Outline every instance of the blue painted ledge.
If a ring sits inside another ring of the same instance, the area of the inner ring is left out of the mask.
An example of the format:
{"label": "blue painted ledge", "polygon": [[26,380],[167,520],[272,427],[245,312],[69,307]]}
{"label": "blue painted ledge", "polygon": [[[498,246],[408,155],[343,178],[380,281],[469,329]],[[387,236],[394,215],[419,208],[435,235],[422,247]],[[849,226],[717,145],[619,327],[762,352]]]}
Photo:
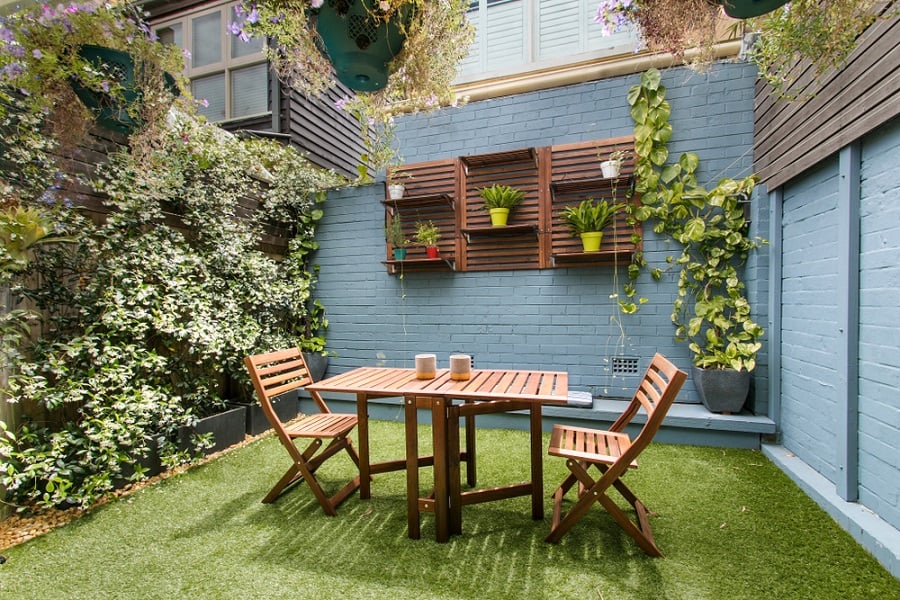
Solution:
{"label": "blue painted ledge", "polygon": [[[675,403],[672,407],[655,439],[665,443],[759,449],[764,437],[776,434],[775,423],[767,417],[743,413],[736,415],[724,415],[712,413],[700,404]],[[625,409],[626,401],[613,399],[595,399],[592,408],[580,408],[546,405],[543,409],[543,430],[549,432],[555,423],[601,428],[607,428]],[[528,413],[518,411],[510,413],[481,415],[477,421],[479,427],[516,429],[528,430]],[[399,421],[403,420],[403,409],[398,398],[369,400],[369,415],[371,419]],[[326,398],[331,409],[336,412],[356,412],[355,397],[336,394]],[[317,411],[308,396],[301,396],[300,411],[307,414]],[[420,423],[430,423],[430,415],[425,411],[420,411]],[[635,423],[641,423],[644,416],[641,412],[635,419]],[[629,433],[636,434],[636,429]]]}

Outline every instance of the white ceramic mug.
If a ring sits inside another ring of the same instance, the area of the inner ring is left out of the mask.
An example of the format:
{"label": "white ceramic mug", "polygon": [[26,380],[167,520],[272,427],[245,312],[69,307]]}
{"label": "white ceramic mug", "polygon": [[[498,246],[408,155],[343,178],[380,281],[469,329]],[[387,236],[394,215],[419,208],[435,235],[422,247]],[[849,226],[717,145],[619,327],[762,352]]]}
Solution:
{"label": "white ceramic mug", "polygon": [[449,356],[450,372],[450,377],[454,380],[468,380],[471,375],[471,368],[472,360],[470,355],[457,354]]}
{"label": "white ceramic mug", "polygon": [[417,354],[415,357],[415,361],[416,377],[419,379],[431,379],[435,377],[436,373],[436,354]]}

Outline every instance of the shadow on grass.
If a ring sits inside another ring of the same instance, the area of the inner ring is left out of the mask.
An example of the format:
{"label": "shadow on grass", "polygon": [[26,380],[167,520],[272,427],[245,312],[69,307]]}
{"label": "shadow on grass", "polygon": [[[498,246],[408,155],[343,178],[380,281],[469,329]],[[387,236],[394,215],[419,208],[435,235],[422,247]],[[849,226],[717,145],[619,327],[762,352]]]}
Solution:
{"label": "shadow on grass", "polygon": [[[603,510],[595,506],[557,546],[543,542],[549,528],[550,500],[544,504],[549,516],[542,521],[531,521],[529,497],[463,507],[463,534],[442,545],[434,542],[434,515],[423,514],[421,540],[407,539],[404,472],[378,475],[372,485],[372,500],[361,501],[356,494],[340,505],[338,517],[326,517],[304,483],[286,492],[272,505],[259,502],[290,464],[288,456],[273,437],[267,437],[103,508],[48,535],[8,551],[9,563],[0,566],[0,598],[310,598],[578,598],[629,599],[900,598],[900,585],[765,458],[756,452],[652,444],[642,456],[641,467],[628,475],[629,484],[656,514],[652,518],[656,539],[667,558],[649,559]],[[527,478],[527,435],[519,431],[479,431],[479,485],[503,485]],[[404,448],[402,424],[372,422],[374,460],[400,457]],[[327,490],[338,490],[355,470],[348,458],[328,460],[317,475]],[[567,472],[561,461],[545,460],[545,489],[547,494]],[[420,474],[423,488],[430,479],[430,468]]]}

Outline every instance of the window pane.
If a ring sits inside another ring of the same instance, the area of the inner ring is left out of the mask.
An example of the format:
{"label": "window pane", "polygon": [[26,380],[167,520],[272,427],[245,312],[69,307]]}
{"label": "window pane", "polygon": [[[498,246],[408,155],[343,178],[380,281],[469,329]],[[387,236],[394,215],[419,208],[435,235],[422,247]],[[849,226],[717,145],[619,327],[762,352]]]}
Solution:
{"label": "window pane", "polygon": [[241,117],[263,113],[267,112],[267,70],[266,63],[231,71],[231,118]]}
{"label": "window pane", "polygon": [[177,23],[166,27],[158,29],[156,32],[160,41],[164,44],[174,45],[183,48],[182,23]]}
{"label": "window pane", "polygon": [[206,107],[200,105],[197,111],[207,117],[210,121],[217,121],[224,120],[226,116],[225,111],[225,77],[224,73],[196,79],[192,81],[192,94],[198,100],[205,99],[208,104]]}
{"label": "window pane", "polygon": [[222,50],[223,32],[221,24],[221,13],[217,12],[192,19],[192,45],[193,67],[200,67],[220,62],[222,58]]}
{"label": "window pane", "polygon": [[[260,53],[263,51],[263,38],[259,37],[252,38],[247,42],[242,42],[238,37],[229,34],[231,46],[231,58],[239,58]],[[243,23],[244,19],[238,18],[232,11],[231,18],[238,23]]]}

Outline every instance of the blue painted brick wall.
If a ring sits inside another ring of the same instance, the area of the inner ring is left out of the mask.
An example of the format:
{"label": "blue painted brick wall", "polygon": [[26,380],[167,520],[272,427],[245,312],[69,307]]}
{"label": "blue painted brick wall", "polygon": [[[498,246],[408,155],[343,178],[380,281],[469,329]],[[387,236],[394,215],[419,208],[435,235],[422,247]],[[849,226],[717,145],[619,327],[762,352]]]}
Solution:
{"label": "blue painted brick wall", "polygon": [[[322,266],[318,294],[329,311],[328,347],[339,355],[331,361],[330,374],[361,365],[411,366],[414,353],[435,352],[444,367],[450,353],[472,353],[477,367],[563,368],[570,372],[572,388],[612,396],[631,395],[638,377],[611,374],[610,359],[614,356],[638,356],[641,373],[656,350],[667,354],[684,370],[691,366],[688,348],[674,341],[669,314],[676,289],[673,273],[656,284],[646,274],[639,282],[640,294],[651,299],[636,316],[620,316],[610,295],[619,291],[613,268],[569,268],[524,271],[408,273],[403,277],[387,275],[384,265],[382,186],[378,185],[330,193],[320,232],[321,247],[315,259]],[[633,126],[625,99],[629,87],[640,80],[634,75],[478,102],[434,113],[404,116],[398,120],[398,140],[406,162],[418,162],[485,153],[630,135]],[[754,68],[745,64],[719,64],[703,75],[680,68],[663,72],[672,105],[673,138],[670,147],[674,154],[695,150],[701,157],[701,182],[712,183],[725,176],[738,177],[750,173],[752,154]],[[662,263],[670,249],[647,229],[644,244],[650,262]],[[689,381],[678,400],[697,401]]]}
{"label": "blue painted brick wall", "polygon": [[896,528],[900,528],[900,391],[900,337],[897,332],[900,321],[900,174],[897,167],[900,150],[900,119],[863,140],[861,176],[860,295],[859,426],[859,500]]}
{"label": "blue painted brick wall", "polygon": [[835,432],[837,401],[834,384],[838,371],[834,349],[839,340],[837,328],[837,272],[839,264],[837,253],[838,222],[837,217],[837,161],[834,157],[786,186],[784,192],[783,243],[782,352],[782,428],[784,444],[819,472],[833,481],[836,441]]}

